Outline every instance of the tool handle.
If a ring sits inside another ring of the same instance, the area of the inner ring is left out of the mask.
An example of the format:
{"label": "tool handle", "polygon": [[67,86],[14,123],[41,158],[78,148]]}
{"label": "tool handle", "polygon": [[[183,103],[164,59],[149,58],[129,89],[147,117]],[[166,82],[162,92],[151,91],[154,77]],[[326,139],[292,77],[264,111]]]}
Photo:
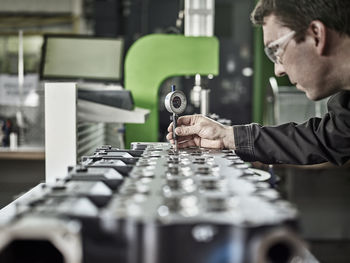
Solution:
{"label": "tool handle", "polygon": [[172,117],[173,121],[173,137],[175,141],[177,138],[177,134],[176,136],[175,130],[177,126],[177,121],[178,117],[174,112],[173,115],[173,119]]}
{"label": "tool handle", "polygon": [[177,152],[178,145],[177,136],[175,132],[175,130],[177,126],[177,121],[178,117],[174,112],[173,115],[173,137],[175,144],[175,149]]}

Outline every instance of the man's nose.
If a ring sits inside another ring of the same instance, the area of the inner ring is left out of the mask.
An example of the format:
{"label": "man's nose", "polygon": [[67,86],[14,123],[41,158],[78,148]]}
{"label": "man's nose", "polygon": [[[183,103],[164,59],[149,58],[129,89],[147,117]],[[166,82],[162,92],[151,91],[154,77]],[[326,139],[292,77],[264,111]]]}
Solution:
{"label": "man's nose", "polygon": [[285,70],[282,64],[279,63],[275,63],[274,66],[275,75],[278,77],[284,76],[286,74],[285,71]]}

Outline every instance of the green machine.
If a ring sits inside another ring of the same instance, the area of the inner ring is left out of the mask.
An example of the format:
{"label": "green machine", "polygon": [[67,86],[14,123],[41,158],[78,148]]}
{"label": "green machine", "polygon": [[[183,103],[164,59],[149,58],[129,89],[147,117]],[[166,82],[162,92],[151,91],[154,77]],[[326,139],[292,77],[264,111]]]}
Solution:
{"label": "green machine", "polygon": [[125,139],[127,148],[131,142],[143,141],[144,142],[153,142],[158,141],[159,120],[158,101],[159,88],[165,79],[170,77],[179,76],[191,76],[196,74],[205,75],[218,75],[219,71],[219,40],[215,37],[188,37],[181,35],[152,34],[141,38],[133,44],[126,55],[124,71],[124,83],[125,89],[130,90],[133,95],[135,106],[150,109],[150,114],[148,120],[143,124],[127,124]]}

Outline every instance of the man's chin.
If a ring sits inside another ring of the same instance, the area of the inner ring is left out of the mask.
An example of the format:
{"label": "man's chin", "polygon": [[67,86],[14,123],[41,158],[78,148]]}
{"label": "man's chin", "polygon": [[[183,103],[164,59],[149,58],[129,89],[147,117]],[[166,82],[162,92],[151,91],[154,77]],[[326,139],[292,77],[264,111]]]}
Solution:
{"label": "man's chin", "polygon": [[298,84],[296,84],[296,88],[301,91],[305,93],[306,97],[310,100],[316,101],[314,100],[318,100],[321,98],[318,98],[317,94],[313,93],[311,93],[311,92],[300,85]]}
{"label": "man's chin", "polygon": [[303,87],[298,84],[295,84],[295,87],[300,91],[304,92],[305,94],[306,91]]}
{"label": "man's chin", "polygon": [[337,91],[322,92],[316,89],[306,89],[303,87],[297,84],[296,86],[298,90],[299,90],[305,93],[306,96],[309,100],[316,101],[326,98],[330,96],[336,92]]}
{"label": "man's chin", "polygon": [[316,93],[312,93],[305,91],[304,91],[308,99],[314,101],[318,101],[323,99],[331,95],[332,94],[324,94]]}
{"label": "man's chin", "polygon": [[311,93],[305,92],[306,97],[310,100],[315,101],[319,99],[315,96],[310,94]]}

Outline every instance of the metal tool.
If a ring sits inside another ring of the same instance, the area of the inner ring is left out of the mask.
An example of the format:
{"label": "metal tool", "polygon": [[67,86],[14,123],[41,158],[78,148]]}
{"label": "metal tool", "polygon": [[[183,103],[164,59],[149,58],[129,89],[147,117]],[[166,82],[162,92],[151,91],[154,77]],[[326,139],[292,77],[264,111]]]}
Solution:
{"label": "metal tool", "polygon": [[175,151],[176,153],[178,149],[178,145],[177,136],[175,132],[176,126],[177,128],[177,123],[178,115],[184,112],[186,108],[187,104],[187,100],[185,94],[181,91],[176,91],[175,89],[175,85],[171,86],[172,91],[168,94],[167,95],[165,99],[165,106],[168,111],[174,115],[172,115],[173,127],[173,138],[175,142]]}

